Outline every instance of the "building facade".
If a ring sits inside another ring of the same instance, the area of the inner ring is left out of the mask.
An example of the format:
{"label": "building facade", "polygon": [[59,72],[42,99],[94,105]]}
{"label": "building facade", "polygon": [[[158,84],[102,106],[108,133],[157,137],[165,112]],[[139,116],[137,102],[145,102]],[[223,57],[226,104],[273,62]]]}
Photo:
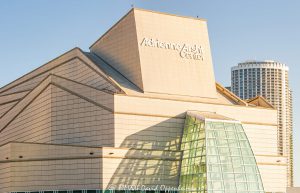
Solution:
{"label": "building facade", "polygon": [[232,68],[232,92],[241,98],[245,100],[254,98],[257,96],[262,96],[270,102],[273,106],[277,108],[278,112],[278,149],[280,155],[287,156],[288,160],[288,188],[293,186],[293,134],[292,130],[293,126],[292,115],[292,92],[289,86],[288,70],[289,70],[287,66],[278,62],[272,61],[247,61],[249,62],[239,63],[238,66]]}
{"label": "building facade", "polygon": [[266,192],[286,192],[287,176],[287,158],[279,153],[277,142],[277,110],[267,103],[246,102],[215,82],[206,21],[202,19],[186,17],[144,10],[135,8],[131,10],[94,43],[88,52],[75,48],[1,88],[0,93],[0,192],[81,193],[96,193],[114,190],[122,192],[135,190],[153,192],[175,191],[196,193],[229,192],[259,193]]}
{"label": "building facade", "polygon": [[287,188],[287,193],[296,193],[300,192],[300,187],[291,187]]}

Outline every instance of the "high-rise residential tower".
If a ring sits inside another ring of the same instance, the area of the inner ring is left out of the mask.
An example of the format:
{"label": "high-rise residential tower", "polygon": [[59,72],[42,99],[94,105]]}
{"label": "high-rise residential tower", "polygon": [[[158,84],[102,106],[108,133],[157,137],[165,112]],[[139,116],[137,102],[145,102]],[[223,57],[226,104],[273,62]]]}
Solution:
{"label": "high-rise residential tower", "polygon": [[239,64],[231,68],[231,91],[244,100],[258,100],[259,96],[261,96],[268,100],[278,111],[278,150],[280,155],[287,156],[288,160],[288,186],[293,186],[293,151],[292,128],[292,92],[289,86],[288,75],[288,67],[284,64],[274,61],[268,60],[266,61],[247,61]]}

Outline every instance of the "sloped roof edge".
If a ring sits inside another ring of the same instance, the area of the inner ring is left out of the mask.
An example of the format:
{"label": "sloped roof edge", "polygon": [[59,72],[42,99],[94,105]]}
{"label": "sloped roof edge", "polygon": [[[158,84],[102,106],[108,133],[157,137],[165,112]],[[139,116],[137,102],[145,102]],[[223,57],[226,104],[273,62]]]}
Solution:
{"label": "sloped roof edge", "polygon": [[245,106],[248,106],[248,104],[240,98],[230,91],[224,87],[220,84],[216,82],[216,86],[217,90],[218,91],[220,92],[230,99],[236,102],[237,104]]}
{"label": "sloped roof edge", "polygon": [[55,61],[72,52],[75,50],[79,49],[80,48],[76,47],[72,49],[51,60],[35,69],[25,74],[11,82],[7,84],[0,88],[0,93],[1,93],[9,89],[14,86],[16,85],[14,84],[19,84],[16,82],[20,81],[30,74],[31,74],[36,71]]}
{"label": "sloped roof edge", "polygon": [[130,89],[134,91],[142,93],[143,91],[136,85],[132,82],[125,76],[107,62],[104,59],[97,55],[93,53],[89,52],[84,52],[85,55],[105,73],[107,77],[108,77],[113,81],[127,94],[127,89]]}
{"label": "sloped roof edge", "polygon": [[[247,103],[251,104],[255,101],[258,101],[258,105],[256,106],[263,106],[261,107],[271,108],[275,109],[275,107],[266,99],[262,96],[256,96],[256,97],[246,100]],[[264,105],[260,103],[259,104],[259,100],[261,100],[267,105]]]}
{"label": "sloped roof edge", "polygon": [[[105,73],[95,62],[88,57],[86,55],[80,48],[76,47],[75,47],[50,61],[39,67],[33,70],[17,79],[0,88],[0,94],[20,84],[29,80],[30,79],[38,76],[44,73],[57,67],[62,64],[75,58],[77,58],[84,62],[84,63],[88,65],[98,74],[109,82],[117,89],[121,91],[121,93],[125,93],[120,84]],[[47,68],[48,64],[50,66]],[[33,74],[31,78],[30,75]]]}
{"label": "sloped roof edge", "polygon": [[[102,108],[108,111],[113,112],[113,109],[111,109],[94,101],[89,98],[82,95],[81,94],[69,89],[62,85],[56,80],[59,79],[63,79],[67,81],[71,82],[75,84],[79,84],[87,87],[90,88],[89,86],[81,84],[76,82],[53,74],[50,74],[45,78],[30,92],[21,100],[12,107],[0,120],[0,133],[24,110],[24,109],[34,101],[36,97],[37,97],[51,84],[56,86],[72,94],[77,96],[82,99],[101,107]],[[103,91],[97,90],[100,92],[104,92],[102,93],[110,94]]]}

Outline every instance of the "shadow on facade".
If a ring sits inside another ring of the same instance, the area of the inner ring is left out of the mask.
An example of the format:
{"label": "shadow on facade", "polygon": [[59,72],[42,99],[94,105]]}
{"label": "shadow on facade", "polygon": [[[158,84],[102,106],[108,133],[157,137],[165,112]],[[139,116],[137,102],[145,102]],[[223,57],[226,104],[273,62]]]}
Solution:
{"label": "shadow on facade", "polygon": [[[180,146],[184,122],[184,118],[179,122],[177,118],[171,118],[129,136],[121,143],[120,147],[133,148],[126,153],[126,159],[122,159],[111,179],[109,182],[107,187],[117,186],[116,188],[122,189],[133,188],[142,189],[136,185],[145,185],[141,188],[161,188],[161,189],[170,187],[174,188],[178,187],[179,179],[180,162],[181,156]],[[170,127],[170,123],[174,123],[174,119],[176,119],[178,123],[174,128]],[[158,134],[156,136],[148,136],[152,133]],[[129,159],[134,158],[136,159]]]}

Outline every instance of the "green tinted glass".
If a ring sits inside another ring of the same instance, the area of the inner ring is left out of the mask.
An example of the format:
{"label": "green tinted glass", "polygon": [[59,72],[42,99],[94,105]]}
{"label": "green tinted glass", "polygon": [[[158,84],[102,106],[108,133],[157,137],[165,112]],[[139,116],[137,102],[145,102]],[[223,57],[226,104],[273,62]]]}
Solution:
{"label": "green tinted glass", "polygon": [[240,123],[224,121],[209,121],[199,120],[195,117],[191,115],[187,115],[182,139],[181,150],[183,150],[183,156],[180,180],[180,187],[182,188],[182,192],[208,193],[209,192],[219,193],[232,192],[242,192],[246,193],[255,192],[264,192],[260,176],[253,153],[246,135],[241,124]]}

